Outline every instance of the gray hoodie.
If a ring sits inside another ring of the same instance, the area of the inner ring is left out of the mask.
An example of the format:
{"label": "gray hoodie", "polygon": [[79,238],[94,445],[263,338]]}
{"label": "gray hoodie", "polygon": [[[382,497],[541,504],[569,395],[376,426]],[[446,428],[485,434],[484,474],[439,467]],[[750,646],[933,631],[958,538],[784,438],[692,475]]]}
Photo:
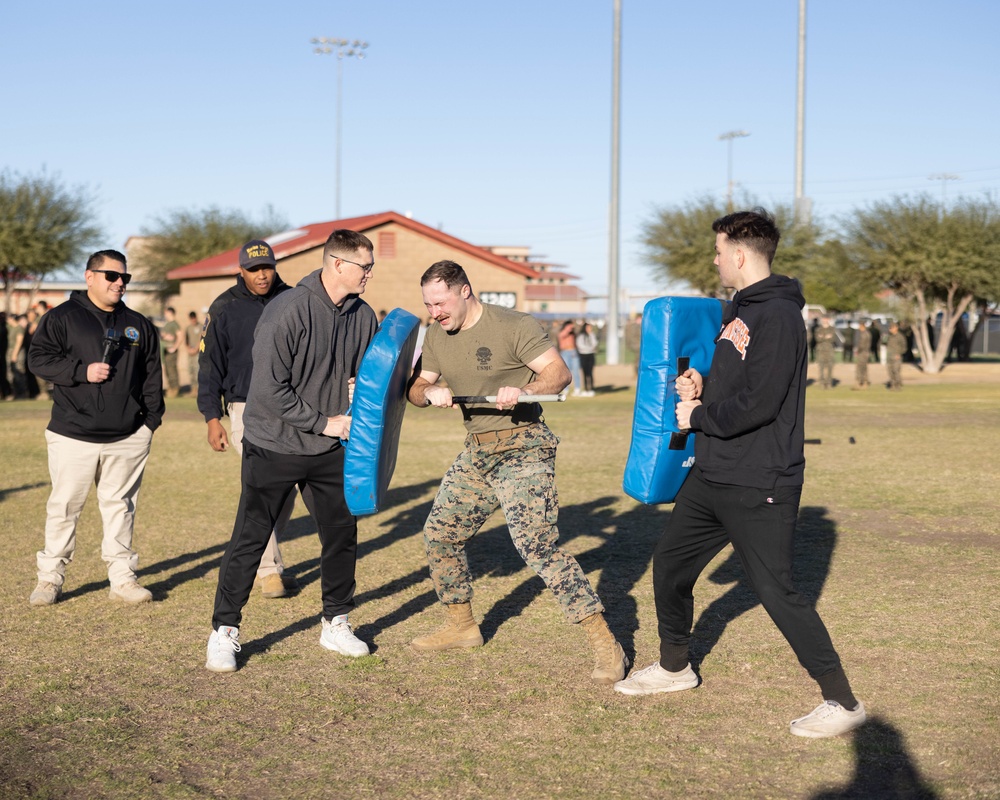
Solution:
{"label": "gray hoodie", "polygon": [[341,445],[339,439],[322,436],[329,417],[346,413],[349,405],[348,379],[354,377],[366,349],[378,329],[376,315],[370,307],[356,295],[349,295],[340,308],[334,305],[321,282],[321,270],[317,270],[267,304],[255,330],[253,352],[253,371],[244,414],[245,438],[257,446],[276,452],[295,455],[316,455],[332,451]]}

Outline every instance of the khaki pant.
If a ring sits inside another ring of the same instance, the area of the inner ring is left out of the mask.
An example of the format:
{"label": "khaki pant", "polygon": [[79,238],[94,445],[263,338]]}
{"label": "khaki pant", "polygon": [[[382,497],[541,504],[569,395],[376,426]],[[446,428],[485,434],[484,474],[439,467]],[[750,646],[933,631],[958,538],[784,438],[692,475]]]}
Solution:
{"label": "khaki pant", "polygon": [[[279,514],[275,522],[274,528],[266,546],[257,571],[258,579],[274,573],[281,574],[284,570],[284,564],[278,542],[278,536],[282,534],[291,517],[294,507],[297,490],[293,488]],[[227,409],[231,423],[231,443],[235,448],[242,458],[243,452],[243,415],[245,403],[229,403]],[[311,497],[304,495],[307,507],[311,507]]]}
{"label": "khaki pant", "polygon": [[77,524],[91,486],[96,483],[98,503],[103,522],[102,558],[107,565],[110,584],[115,587],[134,578],[139,556],[132,548],[136,502],[151,444],[152,430],[142,425],[138,431],[126,439],[109,443],[89,443],[46,431],[49,467],[52,489],[46,508],[47,514],[44,549],[36,554],[38,579],[62,586],[67,564],[72,560],[75,549]]}

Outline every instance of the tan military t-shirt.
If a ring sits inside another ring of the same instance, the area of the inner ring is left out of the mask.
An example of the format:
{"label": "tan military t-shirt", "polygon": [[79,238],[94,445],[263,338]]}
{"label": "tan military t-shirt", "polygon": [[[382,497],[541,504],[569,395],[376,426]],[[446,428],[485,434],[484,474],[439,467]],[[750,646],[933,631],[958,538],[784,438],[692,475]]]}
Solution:
{"label": "tan military t-shirt", "polygon": [[[435,324],[428,329],[423,345],[421,369],[442,375],[454,395],[494,395],[503,386],[524,387],[536,377],[526,365],[554,346],[538,322],[529,315],[492,304],[482,304],[483,314],[472,328],[449,334]],[[475,433],[509,429],[541,420],[541,406],[536,403],[519,403],[514,409],[501,411],[490,405],[463,405],[463,415],[467,431]]]}

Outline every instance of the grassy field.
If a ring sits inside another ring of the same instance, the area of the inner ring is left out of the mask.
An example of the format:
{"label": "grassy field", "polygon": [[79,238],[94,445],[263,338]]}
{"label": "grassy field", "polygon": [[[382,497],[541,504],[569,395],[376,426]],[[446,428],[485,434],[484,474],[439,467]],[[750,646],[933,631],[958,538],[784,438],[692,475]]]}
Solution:
{"label": "grassy field", "polygon": [[[591,657],[582,631],[564,623],[555,601],[517,556],[497,516],[469,546],[486,646],[470,652],[417,655],[407,642],[441,622],[424,560],[420,529],[441,476],[462,444],[461,422],[447,411],[408,409],[388,510],[361,520],[355,631],[374,646],[373,655],[354,661],[319,648],[318,542],[312,520],[297,509],[283,552],[302,589],[295,597],[267,601],[255,593],[245,611],[239,673],[217,676],[203,667],[219,561],[231,528],[239,490],[237,456],[211,452],[192,399],[169,400],[165,426],[156,435],[139,503],[137,534],[141,579],[156,601],[136,608],[109,602],[94,500],[85,509],[63,601],[51,608],[29,608],[49,486],[43,435],[49,408],[39,401],[1,404],[0,534],[10,569],[0,587],[3,616],[0,670],[0,798],[613,798],[617,797],[902,798],[1000,797],[1000,503],[1000,365],[987,363],[932,382],[912,382],[902,393],[809,389],[807,475],[800,518],[796,580],[819,606],[871,721],[853,735],[828,741],[790,737],[786,724],[818,704],[819,694],[746,586],[727,549],[708,569],[696,589],[696,655],[704,685],[692,692],[631,699],[590,683]],[[658,657],[649,554],[671,508],[641,506],[620,491],[635,393],[619,389],[549,408],[549,424],[562,439],[558,464],[562,541],[578,558],[607,605],[612,627],[641,667]]]}

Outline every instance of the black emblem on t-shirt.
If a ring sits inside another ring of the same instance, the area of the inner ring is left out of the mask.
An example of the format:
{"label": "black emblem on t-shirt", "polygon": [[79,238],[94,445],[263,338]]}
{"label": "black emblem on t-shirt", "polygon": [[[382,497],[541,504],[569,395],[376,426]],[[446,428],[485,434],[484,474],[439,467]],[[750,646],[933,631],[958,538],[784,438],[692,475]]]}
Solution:
{"label": "black emblem on t-shirt", "polygon": [[489,362],[492,360],[492,352],[489,348],[484,346],[477,349],[476,353],[476,357],[479,363],[477,369],[488,371],[493,369]]}

